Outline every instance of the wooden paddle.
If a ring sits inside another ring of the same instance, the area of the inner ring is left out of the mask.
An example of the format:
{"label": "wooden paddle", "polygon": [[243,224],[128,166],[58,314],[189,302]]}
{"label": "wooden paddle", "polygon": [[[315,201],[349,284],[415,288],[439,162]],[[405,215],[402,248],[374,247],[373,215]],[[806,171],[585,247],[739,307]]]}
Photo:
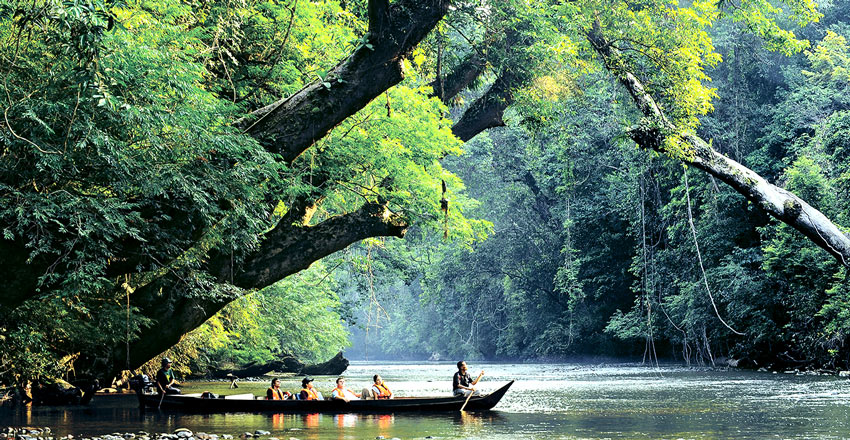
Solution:
{"label": "wooden paddle", "polygon": [[474,390],[472,390],[467,397],[464,403],[460,409],[460,412],[463,412],[465,408],[465,407],[474,393]]}
{"label": "wooden paddle", "polygon": [[[460,409],[460,412],[463,412],[466,406],[473,394],[474,394],[475,390],[473,389],[467,397],[467,398],[464,403]],[[482,371],[479,375],[472,383],[472,385],[475,385],[480,379],[483,376],[484,372]]]}

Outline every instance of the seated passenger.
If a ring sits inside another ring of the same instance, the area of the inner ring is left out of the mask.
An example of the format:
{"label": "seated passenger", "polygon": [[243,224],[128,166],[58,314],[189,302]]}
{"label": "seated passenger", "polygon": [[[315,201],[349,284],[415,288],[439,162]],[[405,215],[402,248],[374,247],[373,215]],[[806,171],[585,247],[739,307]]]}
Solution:
{"label": "seated passenger", "polygon": [[280,389],[280,381],[277,377],[271,381],[271,387],[267,391],[266,400],[285,400],[291,398],[291,393]]}
{"label": "seated passenger", "polygon": [[360,395],[344,387],[345,380],[343,377],[339,377],[336,381],[337,386],[332,392],[332,399],[344,400],[344,401],[348,402],[353,399],[359,399]]}
{"label": "seated passenger", "polygon": [[374,383],[370,388],[364,388],[360,396],[364,399],[393,399],[393,393],[391,392],[383,381],[380,375],[376,375],[373,377]]}
{"label": "seated passenger", "polygon": [[320,394],[318,392],[314,387],[312,383],[314,379],[308,376],[302,380],[302,389],[299,394],[299,400],[321,400]]}

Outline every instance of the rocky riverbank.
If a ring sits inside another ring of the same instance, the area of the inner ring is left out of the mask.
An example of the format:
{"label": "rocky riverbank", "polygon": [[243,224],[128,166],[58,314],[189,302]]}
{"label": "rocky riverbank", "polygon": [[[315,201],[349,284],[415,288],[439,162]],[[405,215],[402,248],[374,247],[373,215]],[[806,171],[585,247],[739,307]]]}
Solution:
{"label": "rocky riverbank", "polygon": [[[80,437],[69,435],[58,437],[53,435],[51,428],[47,427],[6,427],[0,433],[0,440],[250,440],[262,438],[262,440],[301,440],[296,437],[289,437],[285,439],[270,436],[270,431],[258,430],[252,432],[244,432],[240,434],[212,434],[201,432],[194,432],[185,428],[180,428],[171,433],[150,433],[143,431],[132,433],[116,433],[98,436]],[[379,436],[375,439],[384,440],[384,436]],[[401,440],[396,438],[386,440]],[[430,436],[425,438],[430,440]]]}

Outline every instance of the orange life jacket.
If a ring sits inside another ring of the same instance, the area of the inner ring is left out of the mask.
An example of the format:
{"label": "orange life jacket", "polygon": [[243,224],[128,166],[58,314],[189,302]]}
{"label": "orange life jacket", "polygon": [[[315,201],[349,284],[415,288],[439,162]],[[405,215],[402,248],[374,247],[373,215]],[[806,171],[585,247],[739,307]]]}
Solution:
{"label": "orange life jacket", "polygon": [[345,393],[347,392],[355,398],[356,398],[356,394],[352,391],[349,389],[336,387],[332,392],[332,397],[341,399],[345,399],[346,398]]}
{"label": "orange life jacket", "polygon": [[317,394],[315,389],[312,389],[304,388],[300,391],[308,393],[307,394],[307,396],[306,400],[318,400],[318,394]]}
{"label": "orange life jacket", "polygon": [[272,400],[285,400],[284,393],[283,395],[283,390],[279,389],[275,390],[275,389],[270,387],[269,389],[272,393]]}
{"label": "orange life jacket", "polygon": [[390,391],[385,385],[381,384],[376,384],[372,385],[379,390],[379,394],[376,397],[380,399],[385,399],[390,397],[391,393]]}

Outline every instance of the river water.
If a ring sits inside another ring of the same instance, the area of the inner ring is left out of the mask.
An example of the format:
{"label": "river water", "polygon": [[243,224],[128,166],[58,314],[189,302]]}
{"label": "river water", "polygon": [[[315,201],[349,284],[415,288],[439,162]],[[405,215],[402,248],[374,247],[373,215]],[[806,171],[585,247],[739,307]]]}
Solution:
{"label": "river water", "polygon": [[[482,369],[487,373],[479,385],[485,391],[492,391],[508,381],[517,381],[494,410],[480,413],[367,415],[345,414],[257,414],[245,413],[202,415],[150,410],[142,414],[133,395],[97,396],[88,407],[0,407],[0,426],[50,426],[57,435],[74,434],[77,438],[120,432],[170,432],[183,427],[199,432],[238,435],[247,431],[266,430],[279,439],[374,439],[380,437],[406,439],[588,439],[632,438],[640,439],[850,439],[850,380],[833,376],[818,376],[665,366],[653,367],[630,364],[482,364],[468,361],[473,377]],[[354,362],[345,374],[349,388],[357,390],[370,383],[371,375],[379,373],[398,396],[449,395],[455,365],[442,363],[374,363]],[[193,382],[184,387],[184,392],[212,391],[220,394],[252,392],[263,395],[269,384],[241,382],[238,390],[229,390],[226,382]],[[335,378],[318,376],[315,385],[328,396]],[[283,377],[283,389],[300,390],[300,378]]]}

